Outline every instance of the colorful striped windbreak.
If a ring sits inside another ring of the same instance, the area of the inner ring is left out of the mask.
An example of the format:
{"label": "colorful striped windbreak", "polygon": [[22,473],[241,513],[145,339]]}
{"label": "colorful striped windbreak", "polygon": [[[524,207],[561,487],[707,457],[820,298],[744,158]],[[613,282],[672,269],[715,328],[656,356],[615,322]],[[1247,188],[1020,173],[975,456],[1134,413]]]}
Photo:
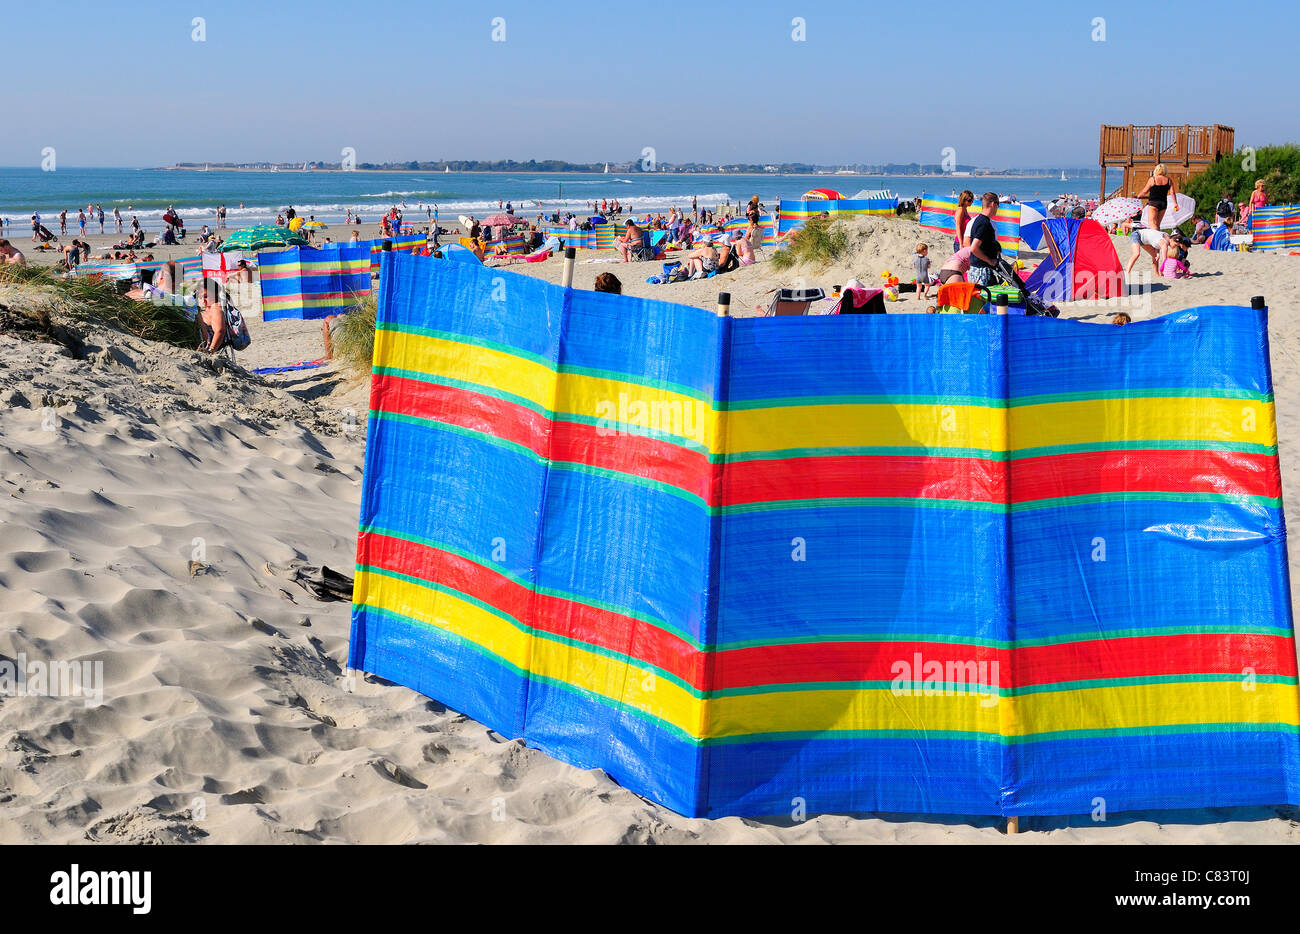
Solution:
{"label": "colorful striped windbreak", "polygon": [[1052,318],[908,314],[725,319],[698,308],[557,287],[496,269],[393,254],[381,281],[349,664],[413,688],[580,768],[602,768],[623,785],[687,815],[760,815],[831,811],[1011,816],[1107,812],[1300,802],[1300,716],[1265,313],[1237,307],[1201,307],[1120,328]]}
{"label": "colorful striped windbreak", "polygon": [[[951,235],[953,231],[953,216],[956,210],[958,201],[957,197],[927,195],[922,197],[918,219],[919,226],[946,232]],[[992,218],[997,238],[1005,256],[1013,258],[1018,254],[1020,239],[1020,227],[1021,209],[1019,203],[1002,203]],[[980,207],[978,202],[968,208],[972,216],[979,213]]]}
{"label": "colorful striped windbreak", "polygon": [[811,218],[817,217],[823,212],[829,213],[832,218],[851,216],[895,216],[898,202],[898,197],[857,200],[829,200],[795,201],[783,200],[779,202],[778,231],[782,235],[801,227]]}
{"label": "colorful striped windbreak", "polygon": [[1250,218],[1253,236],[1252,247],[1258,250],[1300,250],[1300,204],[1266,206],[1253,209]]}
{"label": "colorful striped windbreak", "polygon": [[369,293],[371,285],[370,268],[370,248],[367,243],[333,245],[319,249],[299,247],[260,253],[259,270],[264,320],[297,319],[315,319],[344,312],[356,304],[359,297]]}

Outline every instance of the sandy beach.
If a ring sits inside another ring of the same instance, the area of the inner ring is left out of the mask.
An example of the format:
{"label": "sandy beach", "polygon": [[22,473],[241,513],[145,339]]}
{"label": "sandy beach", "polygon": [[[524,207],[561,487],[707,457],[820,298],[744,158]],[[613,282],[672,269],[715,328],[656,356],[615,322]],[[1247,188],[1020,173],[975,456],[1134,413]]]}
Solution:
{"label": "sandy beach", "polygon": [[[1300,843],[1295,809],[1266,808],[1113,816],[1103,825],[1079,818],[1022,820],[1020,836],[1006,837],[994,819],[818,815],[806,820],[689,820],[627,791],[598,771],[578,771],[410,690],[346,668],[350,605],[320,601],[282,571],[292,563],[353,571],[369,387],[330,366],[262,378],[245,371],[316,359],[322,355],[320,324],[251,320],[253,343],[232,369],[185,351],[89,324],[78,333],[86,348],[79,356],[0,326],[0,587],[4,595],[0,657],[103,662],[103,703],[90,706],[81,698],[0,697],[0,843],[157,842],[566,843],[991,843],[1020,846],[1059,843]],[[1267,300],[1285,504],[1293,527],[1300,515],[1300,258],[1286,255],[1194,250],[1189,280],[1161,280],[1139,298],[1062,305],[1063,315],[1106,325],[1119,309],[1138,320],[1196,306]],[[928,242],[937,267],[951,250],[945,236],[901,220],[852,220],[850,261],[830,268],[775,272],[766,260],[712,280],[660,285],[646,283],[660,263],[621,264],[593,251],[579,251],[573,286],[588,290],[602,271],[617,274],[626,294],[713,308],[718,291],[731,293],[733,315],[750,316],[782,285],[833,286],[855,277],[872,286],[887,269],[908,280],[914,244]],[[508,271],[559,282],[563,261],[554,256],[543,263],[506,265]],[[920,313],[928,303],[905,295],[889,313]],[[0,281],[0,308],[27,298]],[[191,245],[152,250],[161,259],[194,254]],[[34,263],[53,260],[16,241]],[[1300,579],[1300,557],[1292,550],[1291,579]],[[90,237],[97,249],[118,238]]]}

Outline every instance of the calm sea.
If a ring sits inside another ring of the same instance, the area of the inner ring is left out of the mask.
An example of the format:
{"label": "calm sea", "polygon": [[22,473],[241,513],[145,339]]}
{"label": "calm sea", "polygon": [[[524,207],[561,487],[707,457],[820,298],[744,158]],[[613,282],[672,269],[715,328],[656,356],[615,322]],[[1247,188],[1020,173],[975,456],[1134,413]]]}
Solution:
{"label": "calm sea", "polygon": [[455,173],[409,172],[238,172],[189,170],[60,168],[50,173],[33,168],[0,168],[0,213],[15,234],[29,232],[30,214],[38,210],[46,222],[66,208],[72,216],[88,203],[101,204],[109,216],[116,205],[128,219],[134,213],[147,228],[157,229],[164,210],[172,204],[190,228],[214,221],[216,206],[226,204],[228,228],[270,221],[287,205],[327,223],[341,221],[349,208],[370,223],[393,205],[404,206],[407,217],[425,213],[435,204],[443,221],[460,214],[496,211],[498,200],[508,201],[525,214],[564,209],[585,210],[587,202],[615,198],[636,211],[688,206],[694,194],[702,208],[745,200],[756,194],[769,206],[779,198],[797,199],[808,189],[827,186],[850,196],[864,189],[888,189],[905,199],[927,192],[945,194],[968,187],[978,192],[992,185],[999,193],[1025,199],[1052,197],[1068,190],[1091,196],[1095,191],[1096,179],[1082,178],[1067,182],[1049,178],[952,178],[748,175]]}

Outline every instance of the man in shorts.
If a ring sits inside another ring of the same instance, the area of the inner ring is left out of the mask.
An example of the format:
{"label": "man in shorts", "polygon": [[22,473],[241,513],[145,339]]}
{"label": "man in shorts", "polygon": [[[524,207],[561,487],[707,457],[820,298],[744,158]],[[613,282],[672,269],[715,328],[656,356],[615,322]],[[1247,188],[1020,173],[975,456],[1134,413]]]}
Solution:
{"label": "man in shorts", "polygon": [[968,277],[970,282],[988,287],[996,283],[994,271],[1000,258],[1001,249],[991,217],[996,213],[999,204],[998,195],[992,192],[985,192],[982,197],[981,210],[973,220],[971,228],[971,256]]}

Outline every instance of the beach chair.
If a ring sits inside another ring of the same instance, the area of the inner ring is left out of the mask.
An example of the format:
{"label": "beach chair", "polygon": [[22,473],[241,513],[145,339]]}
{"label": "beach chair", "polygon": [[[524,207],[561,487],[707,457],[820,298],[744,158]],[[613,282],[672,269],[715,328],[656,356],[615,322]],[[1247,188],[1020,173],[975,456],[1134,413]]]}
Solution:
{"label": "beach chair", "polygon": [[886,314],[886,309],[883,289],[846,289],[837,303],[830,310],[827,314]]}
{"label": "beach chair", "polygon": [[825,298],[825,292],[822,288],[804,289],[794,289],[782,288],[776,292],[767,309],[756,305],[756,310],[764,316],[808,315],[810,307],[814,301],[819,301]]}
{"label": "beach chair", "polygon": [[655,259],[655,249],[651,242],[651,231],[644,229],[641,232],[641,245],[630,253],[633,260],[640,261],[647,261]]}
{"label": "beach chair", "polygon": [[937,313],[956,313],[963,314],[979,312],[987,300],[987,290],[977,284],[961,281],[952,281],[939,287],[936,306]]}

